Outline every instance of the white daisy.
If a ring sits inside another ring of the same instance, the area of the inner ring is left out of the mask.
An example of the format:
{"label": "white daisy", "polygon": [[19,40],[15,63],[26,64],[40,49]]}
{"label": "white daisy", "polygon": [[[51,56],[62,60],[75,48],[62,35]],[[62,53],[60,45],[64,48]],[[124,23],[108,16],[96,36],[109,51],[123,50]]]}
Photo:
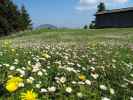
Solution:
{"label": "white daisy", "polygon": [[100,89],[103,90],[107,90],[107,87],[104,85],[100,85]]}
{"label": "white daisy", "polygon": [[66,90],[67,93],[71,93],[72,92],[72,88],[71,87],[67,87]]}

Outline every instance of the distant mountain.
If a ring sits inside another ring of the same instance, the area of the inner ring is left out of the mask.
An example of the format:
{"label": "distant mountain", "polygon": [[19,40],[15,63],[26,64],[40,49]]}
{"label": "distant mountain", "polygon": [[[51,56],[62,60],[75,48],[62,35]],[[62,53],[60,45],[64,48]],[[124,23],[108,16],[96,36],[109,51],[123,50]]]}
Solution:
{"label": "distant mountain", "polygon": [[57,27],[53,25],[49,24],[44,24],[37,27],[38,28],[40,29],[40,28],[53,29],[57,29]]}
{"label": "distant mountain", "polygon": [[67,27],[59,27],[59,29],[70,29]]}

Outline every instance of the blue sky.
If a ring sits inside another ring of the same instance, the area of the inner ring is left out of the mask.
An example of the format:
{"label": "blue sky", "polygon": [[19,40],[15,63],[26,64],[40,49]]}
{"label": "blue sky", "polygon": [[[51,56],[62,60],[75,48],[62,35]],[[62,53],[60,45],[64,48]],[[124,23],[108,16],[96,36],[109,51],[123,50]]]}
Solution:
{"label": "blue sky", "polygon": [[35,27],[36,26],[42,24],[50,24],[55,25],[59,27],[71,27],[76,28],[81,27],[86,24],[90,23],[94,18],[93,14],[94,15],[96,11],[96,5],[101,1],[105,2],[106,5],[108,9],[118,8],[133,7],[133,0],[13,0],[19,7],[24,4],[30,15],[33,23]]}

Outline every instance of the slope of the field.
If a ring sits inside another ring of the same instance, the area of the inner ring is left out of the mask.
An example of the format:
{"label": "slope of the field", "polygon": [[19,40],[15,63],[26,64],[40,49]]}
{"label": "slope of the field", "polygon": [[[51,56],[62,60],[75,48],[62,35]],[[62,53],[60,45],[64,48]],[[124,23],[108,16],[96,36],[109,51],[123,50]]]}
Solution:
{"label": "slope of the field", "polygon": [[[43,29],[17,33],[11,36],[1,37],[0,42],[1,43],[0,48],[0,100],[133,100],[133,28],[125,28],[120,29],[108,29],[86,30],[79,29],[75,30],[71,30],[47,30]],[[16,48],[13,46],[17,46]]]}
{"label": "slope of the field", "polygon": [[48,44],[52,45],[56,45],[60,43],[61,44],[69,45],[73,45],[82,46],[88,43],[95,42],[107,42],[113,44],[123,44],[132,43],[133,41],[133,28],[120,28],[116,29],[112,28],[114,29],[94,29],[90,30],[76,29],[71,29],[49,30],[43,29],[30,31],[17,33],[11,36],[5,37],[3,38],[2,36],[1,41],[6,40],[12,40],[15,45],[28,46],[32,47],[33,46],[42,46]]}

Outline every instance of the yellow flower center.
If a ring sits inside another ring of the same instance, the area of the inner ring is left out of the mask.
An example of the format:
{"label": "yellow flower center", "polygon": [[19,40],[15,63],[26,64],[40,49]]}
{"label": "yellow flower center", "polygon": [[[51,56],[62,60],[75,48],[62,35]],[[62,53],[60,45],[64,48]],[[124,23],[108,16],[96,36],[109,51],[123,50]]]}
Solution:
{"label": "yellow flower center", "polygon": [[80,75],[79,78],[79,79],[83,81],[87,78],[83,75]]}

